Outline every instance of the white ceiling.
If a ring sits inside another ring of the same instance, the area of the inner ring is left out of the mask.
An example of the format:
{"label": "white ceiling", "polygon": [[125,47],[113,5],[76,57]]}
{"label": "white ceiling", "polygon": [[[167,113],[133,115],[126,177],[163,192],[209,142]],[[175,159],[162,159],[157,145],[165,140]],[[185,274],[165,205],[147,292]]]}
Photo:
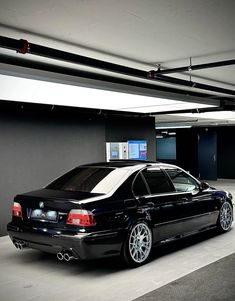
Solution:
{"label": "white ceiling", "polygon": [[[31,42],[68,51],[79,54],[148,71],[157,68],[156,65],[160,63],[163,68],[173,68],[188,65],[190,56],[193,64],[209,63],[215,61],[235,59],[235,41],[234,37],[235,27],[235,0],[229,0],[144,0],[128,0],[124,1],[104,0],[97,1],[93,0],[42,0],[38,1],[26,0],[0,0],[0,25],[1,35],[19,39],[26,39]],[[233,89],[235,85],[235,65],[191,72],[192,80],[203,83]],[[34,60],[47,61],[47,60],[28,54],[24,56],[0,48],[0,53]],[[189,80],[189,73],[185,74],[171,74],[173,76]],[[90,68],[82,66],[75,66],[81,70],[95,71]],[[182,101],[194,102],[192,98],[182,97]],[[72,64],[63,63],[62,66],[76,67]],[[103,74],[111,74],[104,71],[98,71]],[[172,116],[164,117],[171,121]],[[198,91],[192,87],[187,90]],[[53,61],[54,64],[62,64],[57,61]],[[126,76],[115,75],[126,79]],[[165,97],[160,92],[159,97]],[[204,100],[194,100],[198,103]],[[151,108],[155,113],[157,108]],[[7,67],[1,65],[2,70]],[[172,95],[165,98],[174,98]],[[175,86],[179,89],[183,87]],[[146,106],[143,102],[142,107]]]}

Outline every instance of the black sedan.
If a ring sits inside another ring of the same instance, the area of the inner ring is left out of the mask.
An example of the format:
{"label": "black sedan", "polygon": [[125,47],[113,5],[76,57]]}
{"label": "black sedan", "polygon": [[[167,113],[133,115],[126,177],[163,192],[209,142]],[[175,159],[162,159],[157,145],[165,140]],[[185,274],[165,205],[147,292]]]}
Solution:
{"label": "black sedan", "polygon": [[180,238],[206,230],[216,228],[221,232],[227,232],[231,227],[233,219],[232,194],[212,188],[206,183],[201,182],[177,166],[154,162],[132,161],[114,161],[79,166],[58,178],[44,188],[39,190],[17,195],[12,208],[12,220],[7,227],[10,238],[18,249],[22,249],[26,247],[56,254],[59,260],[88,259],[121,255],[128,265],[137,266],[143,264],[148,260],[153,246],[168,240]]}

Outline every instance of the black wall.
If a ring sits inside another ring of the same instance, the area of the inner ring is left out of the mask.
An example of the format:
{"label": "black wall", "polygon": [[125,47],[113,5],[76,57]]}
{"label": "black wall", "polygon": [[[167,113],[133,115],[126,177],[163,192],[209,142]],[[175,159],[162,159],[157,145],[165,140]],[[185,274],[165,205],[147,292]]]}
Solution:
{"label": "black wall", "polygon": [[[206,133],[212,132],[216,134],[217,138],[217,178],[235,179],[235,126],[225,126],[223,127],[211,127],[203,128],[203,127],[183,129],[177,129],[173,131],[176,132],[176,160],[161,160],[169,163],[176,164],[188,171],[196,177],[199,177],[198,147],[198,138],[201,134]],[[159,134],[162,132],[158,131],[157,133]]]}
{"label": "black wall", "polygon": [[155,155],[155,142],[154,119],[148,118],[143,120],[139,118],[121,118],[116,117],[114,121],[109,117],[99,116],[95,114],[87,113],[80,114],[78,110],[65,108],[54,108],[45,106],[35,105],[29,108],[25,105],[11,105],[7,108],[0,103],[0,211],[0,235],[6,235],[6,225],[11,216],[11,207],[13,198],[16,194],[36,189],[42,187],[59,175],[79,164],[105,160],[105,142],[114,140],[123,141],[130,139],[146,139],[149,144],[148,153],[151,160]]}
{"label": "black wall", "polygon": [[198,169],[198,141],[197,130],[193,129],[179,129],[178,131],[177,129],[176,140],[176,149],[177,157],[176,164],[178,165],[196,177],[198,177],[199,172]]}
{"label": "black wall", "polygon": [[[198,177],[198,151],[197,142],[198,144],[197,135],[197,131],[193,129],[189,128],[190,129],[180,129],[174,130],[172,131],[176,133],[176,159],[169,160],[169,159],[157,159],[161,162],[172,164],[175,164],[190,172],[190,173],[196,177]],[[157,131],[157,134],[162,135],[161,131]],[[158,148],[158,143],[156,146],[157,150]],[[158,155],[158,150],[157,153]]]}
{"label": "black wall", "polygon": [[218,174],[218,178],[226,178],[235,179],[235,127],[222,127],[217,129],[217,151],[218,171],[217,169]]}

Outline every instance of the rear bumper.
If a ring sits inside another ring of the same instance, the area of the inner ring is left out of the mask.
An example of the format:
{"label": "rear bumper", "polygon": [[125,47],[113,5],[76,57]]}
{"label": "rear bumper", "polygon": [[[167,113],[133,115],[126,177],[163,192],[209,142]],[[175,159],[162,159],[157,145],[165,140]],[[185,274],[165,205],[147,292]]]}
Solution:
{"label": "rear bumper", "polygon": [[114,256],[119,255],[121,250],[122,245],[124,238],[124,234],[123,230],[112,231],[114,230],[106,231],[102,231],[90,233],[78,233],[74,234],[60,233],[54,230],[42,228],[33,229],[25,226],[16,226],[12,222],[7,225],[8,233],[13,243],[19,241],[23,242],[26,247],[56,254],[56,253],[70,250],[77,259],[91,259]]}

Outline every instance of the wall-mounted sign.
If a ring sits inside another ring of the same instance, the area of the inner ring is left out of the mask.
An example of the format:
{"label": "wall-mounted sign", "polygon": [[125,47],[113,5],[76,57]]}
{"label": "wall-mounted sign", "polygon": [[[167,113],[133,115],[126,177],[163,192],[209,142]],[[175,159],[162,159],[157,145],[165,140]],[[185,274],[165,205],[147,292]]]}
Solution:
{"label": "wall-mounted sign", "polygon": [[128,143],[128,159],[139,160],[146,160],[147,158],[147,144],[146,140],[129,140]]}
{"label": "wall-mounted sign", "polygon": [[147,158],[147,144],[146,140],[130,140],[126,142],[107,142],[106,145],[106,159],[107,161],[114,160],[128,160],[126,159],[135,160],[146,160]]}
{"label": "wall-mounted sign", "polygon": [[107,161],[120,159],[128,159],[128,146],[127,142],[110,142],[106,143],[106,157]]}

